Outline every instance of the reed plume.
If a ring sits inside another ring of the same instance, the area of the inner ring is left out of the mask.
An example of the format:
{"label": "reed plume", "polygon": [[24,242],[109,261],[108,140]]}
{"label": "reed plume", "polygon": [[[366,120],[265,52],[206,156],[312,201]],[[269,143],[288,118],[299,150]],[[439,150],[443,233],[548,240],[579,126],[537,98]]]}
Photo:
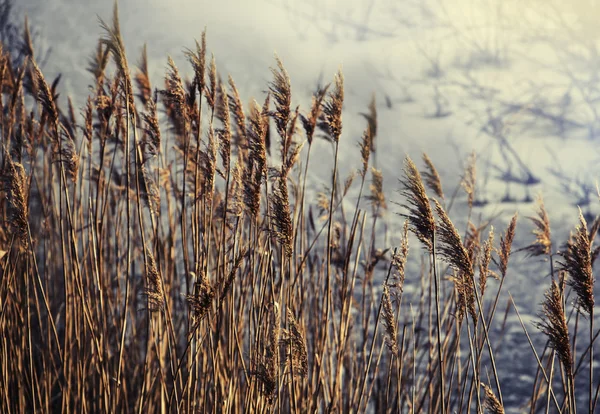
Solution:
{"label": "reed plume", "polygon": [[142,105],[146,106],[152,97],[152,90],[150,80],[148,67],[147,46],[148,45],[144,44],[140,60],[138,64],[139,71],[135,74],[135,80],[137,87],[139,91],[137,95],[138,99],[142,102]]}
{"label": "reed plume", "polygon": [[144,126],[145,138],[142,143],[144,150],[144,155],[148,158],[156,157],[160,153],[161,139],[161,134],[158,117],[156,103],[151,97],[146,104],[146,112],[141,114]]}
{"label": "reed plume", "polygon": [[123,83],[122,88],[126,99],[128,99],[130,105],[134,107],[132,84],[123,40],[121,35],[117,3],[116,0],[113,9],[113,13],[112,26],[105,23],[103,19],[99,18],[100,25],[107,35],[99,40],[112,55],[118,70],[121,79]]}
{"label": "reed plume", "polygon": [[230,108],[233,115],[236,133],[235,134],[236,139],[235,140],[236,146],[241,154],[245,154],[248,149],[245,120],[245,116],[242,101],[240,95],[233,78],[229,75],[228,80],[231,91],[231,96],[229,100],[230,104]]}
{"label": "reed plume", "polygon": [[271,115],[275,121],[276,128],[278,133],[281,137],[285,138],[291,111],[291,84],[289,76],[278,56],[275,56],[277,67],[271,69],[274,79],[269,85],[270,93],[274,100],[275,104],[275,111],[271,112]]}
{"label": "reed plume", "polygon": [[425,170],[421,173],[424,181],[427,186],[439,199],[444,200],[444,195],[441,182],[441,179],[437,170],[429,157],[426,153],[423,153],[422,157],[425,164]]}
{"label": "reed plume", "polygon": [[402,186],[401,193],[407,200],[407,204],[401,205],[408,210],[409,214],[399,214],[408,220],[409,228],[430,252],[433,250],[433,244],[435,229],[435,221],[429,200],[426,193],[421,176],[413,161],[407,156],[405,160],[404,173],[404,179],[400,181]]}
{"label": "reed plume", "polygon": [[484,390],[485,394],[485,406],[487,410],[488,410],[490,414],[505,414],[504,408],[490,387],[483,383],[481,385]]}
{"label": "reed plume", "polygon": [[371,194],[366,198],[371,202],[373,209],[374,215],[380,215],[382,210],[387,209],[387,206],[383,189],[383,175],[381,171],[374,168],[371,169],[372,177],[372,181],[370,185],[370,190]]}
{"label": "reed plume", "polygon": [[468,158],[467,165],[464,176],[461,182],[461,185],[465,191],[467,195],[468,205],[472,209],[475,196],[476,174],[476,155],[473,151]]}
{"label": "reed plume", "polygon": [[325,133],[328,138],[334,142],[338,143],[342,132],[342,113],[344,97],[344,78],[340,69],[335,75],[334,84],[334,89],[329,93],[328,98],[323,105],[322,111],[318,125],[321,130]]}
{"label": "reed plume", "polygon": [[577,306],[585,313],[592,316],[595,301],[594,296],[594,279],[592,270],[591,251],[591,244],[588,233],[587,224],[580,209],[579,211],[579,224],[576,229],[575,233],[567,243],[566,249],[561,254],[563,261],[559,263],[562,269],[568,272],[569,276],[567,283],[573,288],[577,295]]}
{"label": "reed plume", "polygon": [[41,105],[43,109],[48,116],[53,125],[57,125],[59,118],[59,112],[56,106],[55,100],[50,88],[37,64],[33,59],[28,61],[31,66],[32,80],[37,93],[35,97]]}
{"label": "reed plume", "polygon": [[568,328],[561,289],[556,281],[552,281],[551,286],[545,293],[545,299],[542,305],[541,322],[537,323],[538,328],[547,335],[551,346],[556,352],[564,368],[568,378],[572,380],[572,356]]}
{"label": "reed plume", "polygon": [[369,111],[368,113],[360,113],[367,121],[367,132],[369,151],[375,153],[376,152],[375,141],[377,134],[378,125],[377,120],[377,114],[376,97],[373,93],[368,107]]}
{"label": "reed plume", "polygon": [[392,256],[392,264],[395,270],[392,281],[393,282],[388,285],[398,291],[402,292],[404,288],[404,284],[406,268],[406,263],[407,263],[409,247],[408,240],[408,221],[404,221],[403,230],[401,238],[400,246],[399,250],[395,252]]}
{"label": "reed plume", "polygon": [[514,239],[517,219],[517,213],[515,213],[510,222],[504,235],[501,236],[500,243],[500,248],[498,251],[499,260],[498,265],[502,279],[506,276],[507,269],[512,247],[512,244]]}
{"label": "reed plume", "polygon": [[249,155],[246,163],[246,167],[244,185],[244,195],[245,205],[249,213],[252,217],[256,217],[260,210],[261,186],[265,176],[267,162],[266,155],[266,144],[265,139],[266,131],[264,118],[261,111],[261,108],[255,100],[250,107],[249,116],[247,127],[247,134],[249,146]]}
{"label": "reed plume", "polygon": [[206,56],[206,29],[202,33],[200,42],[196,41],[195,43],[196,49],[195,51],[188,49],[184,52],[194,71],[194,83],[196,86],[200,98],[204,92],[205,84]]}
{"label": "reed plume", "polygon": [[148,299],[148,308],[150,312],[162,311],[164,308],[164,297],[165,297],[162,277],[161,277],[153,254],[150,248],[146,245],[146,254],[147,258],[146,265],[146,274],[147,282],[146,295]]}
{"label": "reed plume", "polygon": [[551,231],[549,218],[544,203],[543,198],[539,195],[537,202],[538,208],[537,213],[537,217],[528,217],[533,223],[535,227],[533,233],[536,237],[535,241],[530,245],[525,248],[531,256],[541,256],[543,255],[548,256],[552,253]]}
{"label": "reed plume", "polygon": [[27,241],[28,229],[28,193],[27,189],[28,187],[26,174],[22,164],[13,161],[6,147],[3,147],[4,157],[4,166],[1,177],[2,179],[2,188],[6,197],[7,205],[7,214],[11,231],[23,241]]}
{"label": "reed plume", "polygon": [[221,122],[223,128],[216,130],[219,144],[219,151],[221,156],[223,168],[224,170],[221,175],[228,174],[230,168],[231,148],[231,140],[232,136],[231,121],[228,95],[223,84],[219,82],[218,92],[218,96],[216,116]]}
{"label": "reed plume", "polygon": [[259,354],[254,363],[255,366],[251,373],[255,376],[259,383],[261,392],[269,401],[273,401],[277,392],[278,379],[279,373],[279,353],[280,333],[279,320],[280,316],[278,302],[273,303],[273,311],[264,355]]}
{"label": "reed plume", "polygon": [[[205,273],[202,272],[194,284],[194,292],[190,295],[186,295],[186,300],[194,319],[193,322],[193,327],[194,331],[198,327],[200,323],[207,315],[215,296],[215,290]],[[195,273],[191,275],[195,278]]]}
{"label": "reed plume", "polygon": [[301,328],[291,309],[287,308],[287,313],[289,329],[283,331],[281,342],[284,345],[290,350],[288,357],[293,368],[293,376],[306,377],[308,374],[308,356],[305,337],[301,330]]}
{"label": "reed plume", "polygon": [[479,263],[479,285],[482,298],[483,297],[486,289],[488,276],[491,274],[489,267],[492,257],[493,246],[494,236],[494,229],[492,225],[489,232],[488,239],[484,243],[483,249],[480,256]]}
{"label": "reed plume", "polygon": [[458,277],[455,278],[458,295],[458,319],[461,320],[466,307],[476,324],[478,316],[475,306],[475,295],[473,281],[473,264],[466,248],[462,243],[461,237],[457,230],[454,226],[444,209],[438,201],[434,199],[435,206],[439,219],[437,230],[440,242],[438,248],[440,258],[452,266],[458,273]]}
{"label": "reed plume", "polygon": [[290,212],[290,208],[287,184],[287,177],[280,176],[276,178],[270,199],[272,212],[272,219],[275,226],[273,232],[278,239],[287,256],[291,258],[293,251],[293,230]]}
{"label": "reed plume", "polygon": [[382,320],[385,326],[385,344],[393,355],[398,356],[399,349],[398,345],[397,330],[394,314],[390,297],[389,285],[384,284],[383,288],[382,303],[383,318]]}
{"label": "reed plume", "polygon": [[363,133],[361,141],[360,140],[359,145],[361,156],[362,164],[362,168],[360,172],[362,179],[364,179],[368,170],[370,154],[371,154],[371,149],[370,140],[371,142],[370,134],[370,130],[368,127]]}
{"label": "reed plume", "polygon": [[322,88],[318,88],[312,98],[312,102],[310,111],[307,116],[300,114],[300,118],[305,132],[308,143],[311,145],[313,140],[314,134],[321,114],[323,101],[326,95],[329,85]]}

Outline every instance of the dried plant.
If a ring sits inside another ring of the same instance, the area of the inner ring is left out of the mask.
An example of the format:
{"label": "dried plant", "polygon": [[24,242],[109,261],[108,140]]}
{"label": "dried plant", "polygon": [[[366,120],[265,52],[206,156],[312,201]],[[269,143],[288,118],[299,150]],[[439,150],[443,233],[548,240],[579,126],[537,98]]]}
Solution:
{"label": "dried plant", "polygon": [[145,138],[143,142],[144,150],[144,155],[148,158],[155,157],[159,154],[161,146],[161,135],[158,117],[156,104],[151,97],[146,104],[146,108],[147,112],[142,113],[142,119],[144,123]]}
{"label": "dried plant", "polygon": [[378,127],[377,118],[377,114],[376,97],[374,93],[368,106],[369,112],[360,114],[367,120],[368,125],[367,129],[368,147],[370,152],[376,152],[375,139],[377,135],[377,125]]}
{"label": "dried plant", "polygon": [[293,368],[293,375],[303,378],[307,376],[309,371],[307,347],[305,338],[302,332],[299,324],[292,311],[288,307],[287,313],[289,329],[283,331],[281,343],[289,349],[288,359]]}
{"label": "dried plant", "polygon": [[326,135],[330,140],[337,143],[339,141],[342,131],[342,113],[344,97],[344,79],[341,70],[339,70],[335,77],[334,84],[334,89],[328,95],[328,99],[324,102],[318,126]]}
{"label": "dried plant", "polygon": [[1,177],[2,179],[2,188],[7,200],[7,215],[9,219],[9,225],[13,233],[24,241],[27,241],[28,229],[28,217],[29,213],[28,208],[28,182],[25,171],[22,164],[14,162],[7,149],[4,146],[4,166]]}
{"label": "dried plant", "polygon": [[363,133],[361,141],[359,142],[360,152],[361,152],[362,166],[360,173],[363,179],[364,179],[368,170],[370,154],[371,152],[370,137],[370,133],[368,128]]}
{"label": "dried plant", "polygon": [[404,178],[401,182],[402,188],[401,193],[407,199],[408,203],[402,206],[408,210],[409,214],[400,214],[408,220],[410,232],[411,230],[430,252],[433,248],[433,242],[435,230],[435,221],[431,207],[420,174],[412,160],[406,156],[404,170]]}
{"label": "dried plant", "polygon": [[492,390],[488,385],[482,383],[481,385],[484,390],[485,394],[485,406],[487,410],[488,410],[490,414],[503,414],[505,413],[504,409],[502,405]]}
{"label": "dried plant", "polygon": [[461,185],[465,191],[467,195],[468,203],[469,208],[472,208],[475,196],[476,174],[476,156],[475,152],[472,152],[467,162],[467,166],[465,170],[464,176],[461,182]]}
{"label": "dried plant", "polygon": [[260,384],[261,393],[267,397],[269,401],[273,401],[277,390],[279,371],[279,346],[280,340],[279,315],[279,306],[276,301],[273,306],[272,320],[268,336],[268,341],[265,348],[265,354],[257,357],[254,364],[255,366],[252,372]]}
{"label": "dried plant", "polygon": [[491,273],[489,267],[492,257],[493,246],[494,236],[494,229],[492,225],[489,232],[488,238],[484,244],[483,250],[482,250],[479,262],[479,285],[482,298],[485,293],[487,282],[488,277]]}
{"label": "dried plant", "polygon": [[222,175],[228,174],[230,168],[231,148],[231,141],[232,135],[229,100],[228,95],[223,84],[219,82],[218,93],[218,98],[216,115],[222,124],[222,128],[217,130],[217,134],[219,145],[219,150],[222,160],[223,170]]}
{"label": "dried plant", "polygon": [[444,200],[444,195],[441,182],[441,179],[438,172],[433,164],[431,160],[425,152],[422,156],[426,169],[422,173],[424,181],[427,186],[439,199]]}
{"label": "dried plant", "polygon": [[145,107],[152,98],[152,90],[149,75],[148,67],[147,46],[148,45],[144,44],[141,57],[138,66],[139,70],[135,76],[135,81],[137,85],[139,91],[137,96]]}
{"label": "dried plant", "polygon": [[585,313],[589,315],[593,315],[594,303],[594,279],[592,270],[591,249],[591,243],[589,239],[587,224],[580,209],[579,214],[579,224],[576,228],[575,233],[567,243],[566,250],[560,253],[564,260],[560,264],[561,268],[568,272],[570,277],[567,282],[575,291],[577,295],[577,306]]}
{"label": "dried plant", "polygon": [[163,285],[163,281],[161,277],[153,253],[147,245],[146,248],[146,254],[147,258],[146,267],[146,272],[147,284],[146,293],[148,300],[148,309],[152,312],[163,311],[164,307],[164,297],[165,297]]}
{"label": "dried plant", "polygon": [[307,117],[301,114],[300,113],[300,118],[305,131],[306,137],[309,145],[311,145],[318,122],[321,114],[323,101],[326,95],[329,85],[328,85],[323,88],[319,88],[315,93],[312,98],[312,102],[310,111]]}
{"label": "dried plant", "polygon": [[206,30],[202,31],[201,42],[195,41],[196,49],[195,51],[190,50],[186,50],[185,53],[194,71],[194,83],[200,96],[203,94],[205,85],[206,56],[206,55]]}
{"label": "dried plant", "polygon": [[472,274],[473,270],[473,266],[466,248],[462,243],[461,237],[457,230],[448,216],[444,209],[438,201],[434,200],[435,206],[439,219],[437,229],[439,240],[439,252],[440,258],[444,260],[458,271],[467,274]]}
{"label": "dried plant", "polygon": [[390,351],[393,355],[398,356],[399,349],[398,344],[398,334],[394,314],[390,297],[390,291],[388,285],[384,283],[383,290],[382,300],[383,308],[383,322],[385,326],[385,341],[386,345]]}
{"label": "dried plant", "polygon": [[234,119],[236,130],[236,145],[240,152],[245,153],[248,148],[246,133],[245,116],[242,101],[238,90],[232,77],[229,76],[228,80],[232,94],[229,100],[230,104],[230,108]]}
{"label": "dried plant", "polygon": [[380,215],[382,210],[386,210],[387,206],[383,189],[383,175],[381,171],[373,168],[371,170],[372,177],[372,181],[370,186],[370,190],[371,194],[366,198],[371,202],[373,209],[373,215]]}
{"label": "dried plant", "polygon": [[285,138],[291,111],[291,84],[290,79],[279,57],[275,56],[277,64],[277,69],[273,68],[271,69],[274,79],[269,85],[269,89],[275,103],[275,110],[271,114],[275,121],[276,128],[278,133],[281,137]]}
{"label": "dried plant", "polygon": [[498,266],[503,279],[506,275],[507,269],[512,247],[512,244],[514,239],[517,219],[517,214],[515,213],[510,222],[505,233],[501,238],[500,243],[500,247],[498,251],[499,259]]}
{"label": "dried plant", "polygon": [[[211,307],[211,305],[215,296],[215,291],[208,278],[204,273],[201,273],[197,280],[195,281],[193,294],[186,296],[186,300],[194,319],[193,325],[195,331],[202,320],[206,317]],[[195,273],[191,276],[195,278]]]}
{"label": "dried plant", "polygon": [[110,26],[99,17],[99,21],[102,28],[106,33],[106,36],[100,39],[100,41],[106,48],[108,52],[112,55],[119,72],[120,78],[123,82],[123,87],[122,89],[131,106],[134,106],[133,97],[133,90],[123,39],[121,35],[119,17],[117,3],[114,3],[112,25]]}
{"label": "dried plant", "polygon": [[538,323],[538,327],[547,335],[551,346],[556,352],[565,370],[567,377],[572,379],[573,365],[569,333],[565,313],[563,297],[561,293],[561,289],[556,281],[552,281],[551,287],[545,292],[545,299],[542,305],[542,312],[540,316],[543,321]]}
{"label": "dried plant", "polygon": [[437,230],[439,237],[439,257],[448,263],[456,270],[457,274],[454,278],[458,295],[457,306],[457,317],[459,321],[463,318],[465,310],[468,310],[472,317],[474,322],[477,323],[478,315],[475,306],[475,295],[473,281],[473,264],[466,248],[462,243],[461,237],[439,202],[434,200],[435,206],[439,219]]}
{"label": "dried plant", "polygon": [[402,234],[399,251],[396,251],[392,256],[392,265],[394,266],[395,272],[393,278],[393,282],[389,284],[389,286],[399,291],[403,291],[404,285],[406,266],[408,255],[409,246],[408,243],[408,221],[405,220]]}
{"label": "dried plant", "polygon": [[255,100],[250,108],[247,129],[247,134],[249,145],[249,155],[246,164],[244,187],[245,206],[252,217],[256,217],[260,210],[261,186],[264,180],[265,176],[267,162],[265,137],[266,133],[265,123],[262,115],[261,108]]}
{"label": "dried plant", "polygon": [[53,95],[42,73],[37,64],[34,60],[28,60],[31,67],[34,87],[37,92],[36,98],[54,125],[58,124],[59,115]]}
{"label": "dried plant", "polygon": [[537,217],[527,217],[533,222],[535,226],[533,233],[536,237],[536,240],[525,249],[533,256],[543,256],[541,255],[549,256],[552,252],[551,231],[549,218],[544,205],[543,198],[539,195],[537,202],[538,206]]}
{"label": "dried plant", "polygon": [[293,233],[293,226],[290,213],[290,207],[288,194],[287,179],[284,177],[277,177],[274,183],[274,187],[270,197],[272,213],[272,219],[275,226],[274,233],[278,239],[287,256],[291,257],[293,251],[292,247]]}

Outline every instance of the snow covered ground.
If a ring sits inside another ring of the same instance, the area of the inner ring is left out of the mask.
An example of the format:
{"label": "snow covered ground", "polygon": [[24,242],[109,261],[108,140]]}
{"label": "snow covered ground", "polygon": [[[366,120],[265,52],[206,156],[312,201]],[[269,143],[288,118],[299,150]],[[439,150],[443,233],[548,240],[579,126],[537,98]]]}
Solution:
{"label": "snow covered ground", "polygon": [[[161,85],[168,54],[172,56],[184,73],[189,71],[182,52],[207,28],[209,50],[215,53],[220,73],[232,74],[244,99],[262,98],[274,64],[273,53],[278,53],[291,77],[295,102],[305,108],[317,83],[329,82],[340,65],[344,69],[346,92],[342,154],[342,171],[358,166],[359,152],[356,145],[365,123],[358,113],[365,111],[372,94],[376,93],[379,115],[377,166],[384,171],[384,186],[390,201],[401,201],[396,191],[405,153],[418,160],[423,150],[428,153],[441,173],[448,194],[457,185],[466,157],[474,149],[478,154],[479,200],[489,202],[476,210],[474,217],[500,215],[494,224],[499,233],[516,209],[521,217],[515,248],[523,247],[533,240],[525,216],[534,214],[534,204],[517,202],[542,192],[549,212],[556,246],[564,242],[577,221],[577,202],[585,212],[599,210],[594,184],[599,174],[598,147],[600,80],[600,56],[596,49],[599,30],[594,23],[599,11],[590,0],[568,2],[497,0],[218,0],[120,0],[121,27],[131,62],[136,62],[143,44],[147,43],[153,85]],[[29,16],[32,25],[40,34],[37,45],[53,49],[44,70],[48,78],[63,73],[61,94],[73,96],[76,104],[83,104],[91,78],[84,68],[101,32],[97,16],[111,20],[112,0],[18,0],[17,7]],[[515,412],[530,391],[533,357],[512,311],[508,331],[496,360],[510,362],[511,370],[502,374],[505,402]],[[513,257],[505,289],[513,294],[531,333],[543,340],[533,325],[544,290],[548,285],[547,264],[533,262],[520,252]],[[314,189],[327,180],[329,167],[311,170]],[[311,165],[330,165],[331,153],[325,143]],[[392,213],[400,209],[391,203],[389,216],[393,243],[398,242],[393,233],[401,224]],[[460,209],[466,208],[462,195],[451,215],[462,230]],[[533,185],[511,184],[509,191],[501,175]],[[507,195],[516,202],[501,202]],[[590,206],[583,205],[587,192]]]}

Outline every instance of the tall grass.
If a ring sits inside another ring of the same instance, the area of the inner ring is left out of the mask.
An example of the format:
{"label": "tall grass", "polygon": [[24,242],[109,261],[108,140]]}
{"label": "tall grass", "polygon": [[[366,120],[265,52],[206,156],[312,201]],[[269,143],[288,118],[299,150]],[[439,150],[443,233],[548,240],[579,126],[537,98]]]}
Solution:
{"label": "tall grass", "polygon": [[[208,60],[206,34],[186,53],[193,75],[188,81],[169,57],[163,86],[152,87],[145,47],[136,69],[128,61],[115,8],[111,23],[100,22],[105,32],[88,65],[95,84],[79,117],[70,100],[67,109],[60,106],[55,82],[47,82],[31,50],[21,64],[0,50],[0,128],[2,149],[0,213],[4,224],[0,229],[0,412],[453,412],[504,412],[503,381],[510,381],[510,368],[500,369],[495,350],[501,338],[491,329],[507,277],[517,222],[516,214],[496,245],[489,221],[479,225],[471,221],[476,181],[474,155],[465,174],[468,226],[463,237],[449,216],[453,200],[445,201],[441,179],[428,155],[423,155],[424,172],[407,156],[399,186],[404,199],[398,212],[407,219],[402,232],[392,235],[396,246],[389,246],[385,214],[388,207],[383,175],[371,165],[377,134],[377,112],[374,98],[367,108],[365,131],[359,144],[362,163],[347,179],[340,178],[339,147],[355,144],[342,134],[343,73],[336,74],[331,85],[316,91],[309,110],[293,109],[291,80],[278,57],[265,102],[245,105],[231,76],[225,84],[214,59]],[[530,401],[523,401],[532,411],[574,412],[586,397],[578,391],[583,367],[589,367],[589,410],[593,412],[599,389],[593,380],[594,305],[592,264],[599,251],[593,244],[600,220],[588,229],[584,218],[561,254],[563,261],[555,271],[549,221],[542,204],[530,253],[550,259],[552,280],[544,301],[539,325],[554,352],[539,355],[523,322],[523,340],[529,339],[539,370]],[[306,188],[313,142],[320,133],[332,144],[330,188],[311,201]],[[589,318],[589,348],[575,358],[577,325],[570,319],[569,308]],[[412,257],[423,259],[420,272],[408,261]],[[425,250],[409,245],[410,231]],[[577,298],[572,308],[566,288],[570,286]],[[560,363],[560,379],[554,372],[555,353]],[[362,192],[370,174],[369,195]]]}

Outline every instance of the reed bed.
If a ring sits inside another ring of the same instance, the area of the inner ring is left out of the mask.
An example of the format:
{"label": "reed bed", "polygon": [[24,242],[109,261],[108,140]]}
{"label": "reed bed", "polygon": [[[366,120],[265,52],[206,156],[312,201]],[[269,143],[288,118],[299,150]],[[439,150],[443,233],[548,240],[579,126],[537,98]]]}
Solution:
{"label": "reed bed", "polygon": [[[276,57],[266,99],[246,104],[231,77],[226,81],[208,52],[205,33],[186,54],[189,79],[169,56],[164,81],[151,83],[145,49],[136,67],[128,62],[116,7],[110,23],[100,20],[104,33],[87,67],[95,85],[83,108],[59,105],[57,83],[45,79],[30,43],[22,63],[12,59],[6,48],[0,49],[0,131],[1,137],[0,260],[0,412],[147,412],[408,412],[412,413],[505,412],[501,372],[495,346],[502,338],[492,330],[509,271],[518,216],[498,235],[488,221],[471,221],[476,182],[475,155],[470,158],[463,180],[468,228],[461,234],[450,217],[454,199],[445,199],[441,180],[430,158],[423,154],[423,171],[407,156],[399,183],[385,185],[401,192],[401,200],[388,200],[382,173],[371,166],[377,135],[376,99],[367,105],[365,129],[359,144],[362,163],[348,178],[339,176],[339,145],[354,145],[343,133],[344,78],[340,71],[327,86],[317,90],[308,109],[293,107],[291,81],[282,62]],[[594,243],[600,220],[588,226],[583,216],[556,263],[547,213],[541,200],[531,245],[523,250],[549,260],[551,279],[540,313],[539,330],[528,332],[523,321],[523,341],[529,341],[538,367],[530,399],[519,408],[532,412],[595,412],[599,382],[594,380],[594,260],[600,250]],[[313,142],[321,137],[332,143],[332,175],[324,178],[329,188],[310,201],[306,187]],[[406,220],[403,230],[392,236],[398,245],[387,245],[386,213],[391,201],[400,201],[392,208]],[[530,336],[547,336],[547,350],[536,349]],[[577,336],[581,315],[589,325],[589,335]],[[519,312],[513,301],[508,311]]]}

